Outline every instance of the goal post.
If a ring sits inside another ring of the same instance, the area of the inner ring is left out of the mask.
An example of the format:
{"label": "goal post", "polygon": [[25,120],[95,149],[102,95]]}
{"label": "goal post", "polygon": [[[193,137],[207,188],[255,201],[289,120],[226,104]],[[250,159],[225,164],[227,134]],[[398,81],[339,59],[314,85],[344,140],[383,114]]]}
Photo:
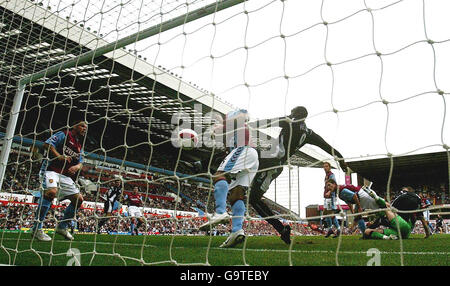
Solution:
{"label": "goal post", "polygon": [[25,86],[41,78],[51,76],[61,70],[66,68],[70,68],[90,62],[95,58],[139,41],[153,36],[157,34],[199,19],[208,15],[215,13],[246,1],[248,0],[223,0],[206,6],[156,25],[123,38],[117,41],[87,52],[79,56],[54,65],[50,67],[19,79],[17,86],[17,92],[14,98],[10,117],[7,128],[3,146],[0,157],[0,186],[2,185],[13,138],[22,102]]}

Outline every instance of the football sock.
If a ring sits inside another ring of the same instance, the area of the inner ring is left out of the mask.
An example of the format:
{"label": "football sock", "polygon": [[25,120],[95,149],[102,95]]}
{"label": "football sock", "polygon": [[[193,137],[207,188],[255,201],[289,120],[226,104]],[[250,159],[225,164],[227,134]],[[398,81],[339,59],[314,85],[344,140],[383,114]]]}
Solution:
{"label": "football sock", "polygon": [[214,194],[216,206],[216,213],[221,214],[225,213],[226,211],[226,203],[228,192],[228,184],[226,180],[218,180],[214,186]]}
{"label": "football sock", "polygon": [[364,219],[360,219],[358,222],[358,227],[363,234],[364,232],[366,228],[366,227]]}
{"label": "football sock", "polygon": [[71,220],[75,215],[75,208],[73,204],[72,203],[67,206],[64,212],[63,219],[63,221],[57,226],[60,228],[64,229],[68,227],[68,223],[70,222],[70,218]]}
{"label": "football sock", "polygon": [[340,230],[340,226],[337,219],[336,218],[335,216],[332,220],[333,220],[333,224],[334,224],[337,230]]}
{"label": "football sock", "polygon": [[48,200],[43,197],[42,196],[39,202],[39,205],[36,212],[36,218],[37,216],[39,220],[40,221],[35,223],[35,227],[36,229],[40,229],[42,228],[42,224],[49,210],[51,205],[51,201]]}
{"label": "football sock", "polygon": [[246,208],[245,209],[245,204],[243,200],[238,200],[233,204],[232,209],[233,216],[232,221],[232,232],[235,232],[243,228],[244,217]]}
{"label": "football sock", "polygon": [[332,221],[330,217],[329,217],[325,218],[325,220],[327,225],[327,229],[328,231],[332,229]]}

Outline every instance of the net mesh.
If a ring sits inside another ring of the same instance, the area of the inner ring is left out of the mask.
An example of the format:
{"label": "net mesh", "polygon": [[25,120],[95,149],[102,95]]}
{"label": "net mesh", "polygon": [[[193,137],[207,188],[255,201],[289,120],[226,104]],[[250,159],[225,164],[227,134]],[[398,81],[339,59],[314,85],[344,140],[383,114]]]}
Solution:
{"label": "net mesh", "polygon": [[[197,171],[190,163],[211,158],[211,148],[203,147],[189,151],[173,148],[170,137],[182,120],[201,134],[214,122],[214,113],[223,116],[236,108],[246,108],[255,120],[288,115],[294,106],[307,106],[309,113],[307,124],[341,152],[347,162],[384,157],[390,160],[387,179],[377,183],[377,191],[389,201],[397,195],[398,186],[394,158],[418,153],[445,152],[445,166],[438,171],[443,181],[435,184],[443,190],[436,205],[427,207],[431,212],[448,206],[448,119],[447,115],[448,66],[450,36],[444,27],[448,26],[444,1],[346,1],[345,5],[336,1],[247,1],[216,13],[203,16],[200,8],[226,1],[48,1],[0,1],[0,86],[1,90],[0,133],[5,136],[15,94],[20,79],[105,46],[174,18],[195,13],[198,19],[133,43],[68,68],[61,68],[54,74],[37,79],[26,86],[2,187],[1,230],[0,246],[4,264],[27,264],[26,259],[37,265],[81,264],[93,265],[107,263],[122,265],[216,265],[256,265],[260,263],[315,264],[305,258],[312,253],[334,256],[333,265],[351,264],[347,257],[359,252],[364,257],[367,251],[349,250],[343,235],[331,249],[297,248],[304,236],[319,233],[319,220],[337,215],[305,214],[303,201],[321,203],[323,198],[309,194],[323,192],[322,170],[317,170],[325,160],[337,167],[337,182],[342,183],[346,180],[334,156],[315,149],[304,149],[290,157],[281,176],[272,184],[264,199],[283,222],[293,228],[293,243],[288,247],[273,246],[253,247],[249,236],[243,247],[226,251],[239,254],[234,259],[219,261],[215,237],[229,234],[231,227],[220,225],[211,233],[198,232],[198,228],[205,220],[204,214],[214,211],[213,170]],[[83,142],[85,165],[78,181],[84,197],[83,206],[76,216],[76,240],[63,245],[53,231],[68,204],[67,200],[56,200],[43,225],[53,239],[49,247],[31,239],[28,232],[35,220],[35,213],[40,194],[39,168],[46,156],[42,151],[43,142],[59,131],[69,130],[75,118],[88,122],[88,133]],[[132,221],[125,206],[113,212],[98,234],[96,226],[104,215],[105,198],[109,187],[118,177],[127,196],[135,185],[139,187],[144,202],[143,215],[146,221],[140,229],[142,240],[126,240],[121,235],[105,237],[104,233],[129,234]],[[249,204],[244,228],[248,235],[258,236],[276,235],[273,229]],[[342,229],[350,232],[349,224],[357,216],[343,209],[339,214]],[[400,238],[397,252],[390,253],[401,257],[394,262],[405,266],[405,249]],[[283,256],[268,262],[253,257],[264,251]],[[202,250],[180,257],[184,248],[196,244]],[[77,241],[83,233],[94,234],[85,240]],[[278,131],[262,128],[267,133]],[[313,183],[309,178],[320,178]],[[375,212],[365,211],[364,216]]]}

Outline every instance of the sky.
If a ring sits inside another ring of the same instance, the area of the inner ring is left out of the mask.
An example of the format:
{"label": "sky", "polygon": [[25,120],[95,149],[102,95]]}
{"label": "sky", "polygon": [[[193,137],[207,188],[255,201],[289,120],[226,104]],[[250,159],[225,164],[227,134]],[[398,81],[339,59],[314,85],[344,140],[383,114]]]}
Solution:
{"label": "sky", "polygon": [[[423,1],[419,0],[389,1],[385,0],[307,1],[290,0],[286,1],[252,0],[128,46],[156,66],[160,65],[182,77],[184,81],[194,83],[234,106],[247,109],[253,120],[287,115],[294,106],[301,105],[307,107],[309,114],[306,124],[350,160],[378,158],[387,154],[400,155],[444,151],[443,144],[450,145],[448,93],[450,89],[450,19],[447,14],[450,9],[450,3],[446,0]],[[89,19],[86,24],[110,41],[178,15],[213,1],[165,1],[166,7],[159,6],[163,1],[123,1],[126,5],[119,12],[116,1],[99,1],[87,10],[82,5],[95,2],[85,0],[75,1],[63,0],[59,5],[60,9],[76,18]],[[300,168],[300,186],[277,188],[276,201],[297,211],[300,194],[300,214],[304,217],[304,208],[310,204],[322,204],[323,169]],[[77,10],[68,11],[70,2],[77,2]],[[344,181],[344,174],[337,172],[339,183]],[[274,199],[273,185],[267,196]],[[286,172],[279,178],[286,181]],[[100,17],[99,10],[108,12]],[[187,9],[185,2],[193,3]]]}
{"label": "sky", "polygon": [[[448,1],[419,1],[364,1],[343,1],[323,1],[303,1],[249,1],[245,7],[250,13],[242,14],[243,5],[219,13],[214,19],[217,25],[206,25],[213,20],[209,17],[182,28],[188,36],[173,38],[177,31],[160,38],[164,45],[184,47],[177,53],[170,49],[159,49],[157,56],[163,65],[236,106],[248,109],[252,118],[269,118],[288,114],[297,105],[307,106],[310,115],[306,124],[323,137],[349,160],[376,158],[390,153],[394,155],[444,151],[443,144],[448,144],[450,136],[449,120],[445,113],[449,105],[436,90],[450,91],[450,67],[444,63],[450,62],[450,41],[449,18],[443,14],[450,9]],[[298,181],[295,167],[291,174],[291,188],[288,187],[288,167],[279,179],[276,195],[273,183],[266,196],[304,216],[306,205],[323,203],[322,195],[324,172],[319,168],[300,168]],[[338,182],[344,183],[344,174],[336,170]],[[427,42],[427,38],[439,43],[432,45]],[[366,7],[372,8],[372,13],[367,11]]]}

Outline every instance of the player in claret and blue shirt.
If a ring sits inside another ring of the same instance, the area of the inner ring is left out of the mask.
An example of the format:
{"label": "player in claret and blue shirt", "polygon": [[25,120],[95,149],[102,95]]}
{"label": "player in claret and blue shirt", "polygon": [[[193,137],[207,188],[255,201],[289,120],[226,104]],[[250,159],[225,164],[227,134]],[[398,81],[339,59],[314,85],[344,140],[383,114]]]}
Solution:
{"label": "player in claret and blue shirt", "polygon": [[43,241],[49,241],[52,239],[42,231],[42,224],[55,198],[63,200],[68,198],[71,202],[65,209],[62,221],[57,226],[55,232],[61,235],[68,240],[74,240],[68,229],[69,224],[74,217],[76,212],[83,202],[83,198],[78,187],[75,183],[76,178],[83,165],[82,152],[83,139],[87,131],[87,123],[84,121],[78,121],[70,130],[60,131],[55,134],[45,141],[43,147],[47,154],[46,158],[42,164],[39,176],[42,184],[42,193],[36,213],[36,221],[31,231],[32,236],[38,240]]}
{"label": "player in claret and blue shirt", "polygon": [[[128,206],[128,216],[131,217],[131,235],[135,235],[134,234],[138,235],[140,226],[143,224],[145,225],[145,221],[142,216],[141,208],[143,205],[143,203],[140,192],[140,188],[138,186],[134,186],[133,191],[125,196],[125,201],[127,202]],[[137,226],[135,223],[136,219],[137,221]]]}

